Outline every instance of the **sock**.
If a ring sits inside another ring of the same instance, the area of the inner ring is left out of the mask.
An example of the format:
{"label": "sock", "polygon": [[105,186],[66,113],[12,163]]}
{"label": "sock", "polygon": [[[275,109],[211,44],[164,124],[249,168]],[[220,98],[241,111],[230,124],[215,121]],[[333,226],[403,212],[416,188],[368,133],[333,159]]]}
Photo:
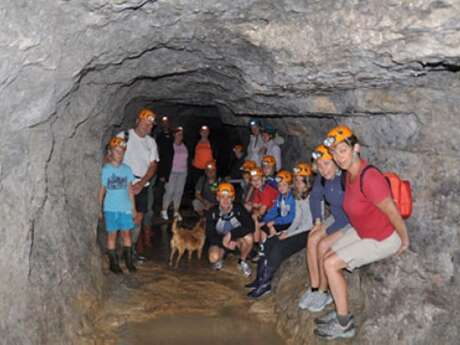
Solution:
{"label": "sock", "polygon": [[342,327],[345,327],[348,323],[350,318],[350,314],[345,315],[345,316],[337,314],[337,318],[339,323]]}
{"label": "sock", "polygon": [[311,290],[312,292],[316,292],[319,291],[319,288],[313,288],[312,286]]}

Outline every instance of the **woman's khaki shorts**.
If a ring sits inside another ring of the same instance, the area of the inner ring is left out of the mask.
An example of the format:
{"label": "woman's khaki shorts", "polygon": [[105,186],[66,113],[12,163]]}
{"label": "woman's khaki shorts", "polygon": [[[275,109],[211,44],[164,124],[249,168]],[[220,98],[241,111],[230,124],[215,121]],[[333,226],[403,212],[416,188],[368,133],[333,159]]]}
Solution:
{"label": "woman's khaki shorts", "polygon": [[343,236],[334,243],[331,248],[339,258],[343,260],[347,265],[347,269],[351,271],[353,269],[391,256],[397,252],[401,245],[401,241],[399,236],[395,230],[392,235],[381,241],[367,238],[361,239],[354,228],[350,228],[344,232]]}

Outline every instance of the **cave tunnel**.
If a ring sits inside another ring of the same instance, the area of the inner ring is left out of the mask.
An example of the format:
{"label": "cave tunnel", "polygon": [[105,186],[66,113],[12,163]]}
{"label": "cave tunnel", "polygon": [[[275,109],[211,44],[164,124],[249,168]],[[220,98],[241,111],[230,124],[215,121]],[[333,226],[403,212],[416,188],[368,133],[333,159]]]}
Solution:
{"label": "cave tunnel", "polygon": [[[0,17],[3,22],[1,76],[2,107],[0,185],[2,195],[0,257],[1,284],[0,329],[3,344],[101,344],[112,336],[97,328],[106,315],[110,286],[114,284],[97,244],[97,194],[104,148],[111,134],[134,125],[138,109],[148,106],[190,130],[185,140],[193,146],[198,126],[209,123],[225,157],[234,141],[248,142],[248,119],[255,117],[274,126],[285,140],[282,149],[286,168],[310,157],[312,148],[321,142],[328,130],[340,123],[350,126],[360,139],[363,156],[384,171],[395,171],[412,183],[414,203],[413,215],[407,221],[411,242],[408,253],[368,266],[348,276],[353,291],[350,298],[360,306],[359,332],[353,344],[456,344],[458,340],[459,309],[458,266],[460,259],[458,222],[460,218],[459,127],[460,6],[457,1],[365,1],[179,1],[132,0],[42,1],[17,1],[2,5]],[[297,255],[287,262],[276,279],[271,308],[264,316],[270,317],[280,335],[296,344],[318,344],[313,335],[312,317],[297,311],[297,301],[307,279],[303,256]],[[142,310],[143,319],[165,313],[174,302],[166,298],[163,304]],[[124,277],[124,292],[136,287],[136,278]],[[117,318],[106,317],[120,327],[128,317],[121,312]],[[163,280],[178,285],[180,274]]]}

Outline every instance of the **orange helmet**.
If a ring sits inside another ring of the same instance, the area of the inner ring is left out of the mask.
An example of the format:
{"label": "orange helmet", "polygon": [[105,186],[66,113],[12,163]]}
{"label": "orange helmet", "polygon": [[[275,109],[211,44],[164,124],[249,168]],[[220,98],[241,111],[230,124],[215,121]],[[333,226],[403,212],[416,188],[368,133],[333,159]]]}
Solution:
{"label": "orange helmet", "polygon": [[276,178],[277,183],[284,182],[290,185],[293,181],[293,177],[292,173],[286,170],[281,170],[277,173]]}
{"label": "orange helmet", "polygon": [[255,167],[255,168],[250,170],[250,173],[251,177],[257,176],[259,177],[263,177],[263,170],[259,167]]}
{"label": "orange helmet", "polygon": [[245,160],[241,167],[241,170],[245,172],[249,172],[257,167],[257,165],[255,161],[249,160]]}
{"label": "orange helmet", "polygon": [[120,148],[126,149],[127,145],[127,144],[124,138],[118,137],[114,136],[116,137],[112,137],[109,143],[109,147],[110,149],[114,149],[118,147],[122,147]]}
{"label": "orange helmet", "polygon": [[232,184],[227,182],[223,182],[218,185],[216,194],[218,197],[223,196],[229,196],[233,198],[235,195],[235,190]]}
{"label": "orange helmet", "polygon": [[207,162],[205,166],[205,170],[214,170],[215,172],[216,168],[216,164],[215,160],[210,160],[212,161]]}
{"label": "orange helmet", "polygon": [[233,147],[233,151],[238,151],[243,152],[244,150],[244,149],[243,145],[239,144],[237,144]]}
{"label": "orange helmet", "polygon": [[318,145],[314,150],[312,153],[312,157],[315,161],[319,159],[328,160],[332,160],[332,157],[327,147],[323,145]]}
{"label": "orange helmet", "polygon": [[156,114],[151,110],[146,108],[144,108],[140,110],[138,114],[138,120],[146,120],[152,123],[154,123]]}
{"label": "orange helmet", "polygon": [[344,125],[339,125],[328,132],[327,135],[326,139],[324,141],[324,145],[330,148],[334,147],[336,144],[341,142],[347,139],[353,135],[353,133],[350,128]]}
{"label": "orange helmet", "polygon": [[299,163],[294,167],[293,171],[295,175],[300,176],[311,176],[312,174],[312,169],[310,164],[306,163]]}
{"label": "orange helmet", "polygon": [[262,158],[262,165],[267,165],[274,166],[276,165],[276,161],[274,157],[270,155],[267,155]]}

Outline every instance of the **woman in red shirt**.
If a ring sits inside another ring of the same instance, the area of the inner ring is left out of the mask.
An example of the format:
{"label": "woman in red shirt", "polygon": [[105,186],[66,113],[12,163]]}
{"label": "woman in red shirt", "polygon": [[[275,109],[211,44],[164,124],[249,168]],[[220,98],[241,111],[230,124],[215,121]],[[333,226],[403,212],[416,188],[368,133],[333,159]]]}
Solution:
{"label": "woman in red shirt", "polygon": [[328,339],[353,337],[356,332],[353,316],[349,313],[347,297],[347,284],[341,270],[345,268],[350,270],[385,258],[395,254],[400,254],[408,248],[409,242],[406,226],[392,198],[388,183],[382,173],[376,169],[369,168],[364,175],[360,175],[368,163],[359,156],[360,147],[357,138],[347,126],[339,126],[330,130],[324,143],[330,150],[338,166],[346,172],[345,191],[343,207],[353,228],[333,244],[332,249],[327,255],[324,262],[324,268],[336,306],[336,311],[330,313],[321,319],[317,319],[317,327],[315,334]]}

